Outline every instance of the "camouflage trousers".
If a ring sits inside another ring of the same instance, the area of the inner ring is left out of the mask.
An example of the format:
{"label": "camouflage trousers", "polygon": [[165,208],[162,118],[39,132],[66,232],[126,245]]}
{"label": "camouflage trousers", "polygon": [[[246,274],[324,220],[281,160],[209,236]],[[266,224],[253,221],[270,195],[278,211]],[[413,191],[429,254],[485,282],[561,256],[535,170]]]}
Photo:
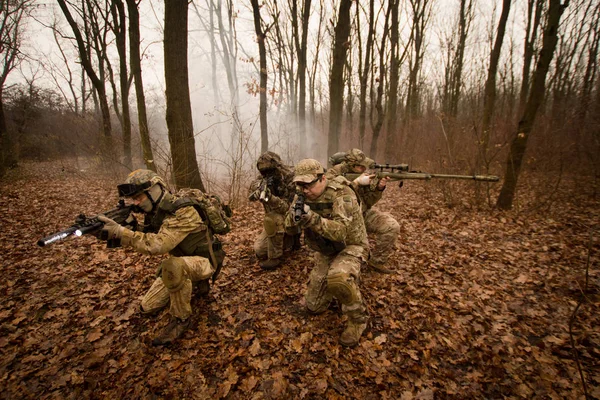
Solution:
{"label": "camouflage trousers", "polygon": [[274,213],[267,213],[264,218],[263,223],[264,227],[254,244],[254,250],[257,257],[262,260],[279,258],[283,255],[284,241],[284,216]]}
{"label": "camouflage trousers", "polygon": [[156,279],[151,287],[142,300],[141,305],[143,312],[148,313],[152,313],[161,309],[170,304],[169,312],[173,316],[183,320],[187,319],[192,314],[191,305],[192,283],[207,279],[211,277],[214,271],[212,266],[208,259],[200,256],[190,256],[188,257],[170,257],[164,260],[161,264],[161,276]]}
{"label": "camouflage trousers", "polygon": [[371,208],[364,213],[364,220],[368,236],[373,239],[373,245],[371,249],[369,262],[374,264],[383,266],[387,261],[390,255],[394,249],[399,235],[400,227],[399,223],[395,220],[391,214],[387,213]]}
{"label": "camouflage trousers", "polygon": [[362,253],[363,249],[359,246],[349,246],[336,255],[326,256],[317,252],[313,252],[314,266],[309,275],[309,280],[305,296],[306,308],[313,313],[321,313],[326,310],[334,297],[338,299],[342,305],[342,311],[352,322],[366,322],[367,316],[366,308],[363,302],[359,287],[360,272],[362,257],[357,255]]}

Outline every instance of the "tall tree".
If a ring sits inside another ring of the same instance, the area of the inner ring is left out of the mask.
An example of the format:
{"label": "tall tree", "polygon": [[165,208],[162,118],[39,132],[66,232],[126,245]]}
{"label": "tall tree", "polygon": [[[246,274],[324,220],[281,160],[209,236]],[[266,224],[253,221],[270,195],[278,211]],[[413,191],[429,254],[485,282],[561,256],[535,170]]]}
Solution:
{"label": "tall tree", "polygon": [[424,55],[425,35],[425,30],[430,18],[431,6],[430,0],[409,0],[412,13],[412,30],[411,34],[413,38],[413,51],[410,60],[408,85],[406,101],[406,110],[407,118],[405,118],[405,124],[411,119],[419,115],[420,111],[420,86],[419,77],[421,70]]}
{"label": "tall tree", "polygon": [[[100,107],[102,119],[102,131],[105,139],[110,140],[112,137],[112,128],[110,116],[110,112],[105,85],[105,81],[102,77],[104,72],[102,65],[98,68],[99,74],[96,73],[92,62],[90,46],[86,42],[77,23],[73,17],[65,0],[57,0],[62,11],[72,30],[76,40],[80,61],[95,90]],[[95,25],[90,31],[90,35],[94,36],[91,40],[103,41],[102,38],[97,37],[100,33]],[[101,49],[96,46],[95,50],[98,55],[99,62],[105,58],[101,53],[107,49]],[[88,2],[88,10],[91,14],[91,3]]]}
{"label": "tall tree", "polygon": [[259,111],[261,134],[261,153],[266,152],[269,148],[268,137],[267,114],[267,83],[268,79],[267,70],[267,59],[265,42],[268,29],[263,30],[258,0],[251,0],[252,7],[253,11],[255,32],[257,37],[257,41],[259,49],[260,78],[259,95],[260,100]]}
{"label": "tall tree", "polygon": [[[386,144],[384,154],[384,159],[390,161],[394,159],[395,153],[395,144],[397,136],[397,119],[398,97],[399,73],[399,0],[390,0],[391,13],[390,58],[389,81],[389,93],[387,105],[387,121]],[[371,157],[376,157],[376,154],[371,154]]]}
{"label": "tall tree", "polygon": [[112,24],[112,29],[115,36],[115,40],[119,57],[119,78],[121,98],[121,108],[122,110],[121,123],[123,134],[123,147],[124,163],[128,168],[132,169],[131,146],[131,121],[129,103],[129,95],[130,85],[127,64],[127,47],[126,40],[127,34],[125,9],[122,0],[112,0],[111,6]]}
{"label": "tall tree", "polygon": [[534,47],[537,40],[538,31],[542,14],[544,0],[528,0],[528,5],[527,18],[524,43],[523,69],[522,74],[521,87],[519,99],[519,112],[523,112],[529,91],[530,79],[530,69],[534,54]]}
{"label": "tall tree", "polygon": [[387,68],[386,69],[387,61],[385,49],[388,35],[390,30],[388,29],[390,17],[393,7],[393,2],[389,1],[387,9],[379,51],[379,76],[377,80],[378,85],[377,87],[374,107],[376,114],[376,118],[372,130],[373,131],[369,153],[372,157],[376,157],[379,137],[385,118],[385,112],[383,104],[383,101],[385,89]]}
{"label": "tall tree", "polygon": [[176,188],[182,188],[187,187],[205,190],[200,174],[196,158],[194,134],[189,89],[187,51],[188,45],[188,0],[167,0],[165,4],[164,47],[166,98],[166,120],[173,164],[173,172]]}
{"label": "tall tree", "polygon": [[460,98],[462,86],[462,79],[464,64],[464,58],[467,38],[471,24],[474,18],[473,5],[473,0],[460,0],[458,20],[458,28],[457,41],[453,56],[449,61],[450,75],[448,82],[448,87],[447,100],[445,101],[446,111],[449,115],[455,118],[458,113],[458,106]]}
{"label": "tall tree", "polygon": [[330,76],[330,88],[329,92],[330,96],[329,131],[328,138],[328,154],[333,154],[338,151],[343,113],[344,76],[343,72],[346,61],[346,56],[349,45],[350,25],[350,9],[352,4],[352,0],[340,0],[338,16],[337,22],[335,28],[335,35],[332,53],[332,64]]}
{"label": "tall tree", "polygon": [[504,210],[511,209],[524,155],[527,148],[527,144],[538,110],[544,99],[546,78],[558,40],[558,30],[561,16],[568,5],[568,0],[563,5],[560,0],[549,0],[549,6],[543,36],[543,43],[534,73],[532,86],[523,115],[519,121],[517,133],[512,140],[506,164],[505,177],[501,191],[497,201],[497,206]]}
{"label": "tall tree", "polygon": [[20,50],[22,42],[23,25],[29,9],[32,5],[31,0],[17,0],[13,1],[2,1],[0,8],[0,103],[0,176],[4,175],[6,169],[15,165],[18,161],[12,142],[9,137],[4,109],[4,99],[3,94],[5,89],[6,81],[10,73],[18,66],[22,59],[23,55]]}
{"label": "tall tree", "polygon": [[503,5],[494,45],[490,55],[490,64],[488,69],[488,73],[484,91],[484,107],[482,120],[480,157],[482,161],[479,164],[487,163],[487,153],[490,136],[490,126],[494,109],[496,97],[496,77],[507,22],[511,4],[511,0],[503,0]]}
{"label": "tall tree", "polygon": [[136,0],[127,0],[129,19],[130,61],[131,72],[133,76],[136,94],[136,100],[138,117],[138,121],[143,157],[146,168],[156,172],[157,171],[155,163],[150,139],[144,90],[141,65],[140,42],[139,12]]}
{"label": "tall tree", "polygon": [[[298,79],[299,89],[298,112],[300,153],[305,154],[308,149],[306,147],[307,140],[306,129],[306,84],[307,62],[307,55],[309,22],[311,6],[311,0],[305,0],[301,8],[301,39],[296,41],[296,50],[298,54]],[[293,0],[295,4],[298,0]]]}
{"label": "tall tree", "polygon": [[[364,62],[362,66],[359,70],[360,92],[359,93],[359,147],[363,149],[366,128],[367,112],[367,96],[369,77],[371,72],[373,56],[373,47],[375,31],[375,22],[374,0],[369,0],[368,28],[366,40],[366,46],[364,56]],[[359,21],[360,17],[357,11],[357,22]]]}

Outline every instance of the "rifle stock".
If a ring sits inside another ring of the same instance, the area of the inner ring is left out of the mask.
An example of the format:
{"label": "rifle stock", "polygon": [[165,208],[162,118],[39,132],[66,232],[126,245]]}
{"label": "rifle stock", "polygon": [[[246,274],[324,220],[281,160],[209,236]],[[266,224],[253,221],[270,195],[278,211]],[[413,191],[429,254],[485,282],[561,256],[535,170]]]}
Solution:
{"label": "rifle stock", "polygon": [[[461,175],[441,174],[414,172],[393,172],[379,171],[374,173],[378,178],[389,177],[392,181],[409,180],[409,179],[416,180],[446,179],[470,180],[486,182],[499,182],[499,176],[487,175]],[[357,173],[347,173],[343,175],[351,181],[362,175]]]}

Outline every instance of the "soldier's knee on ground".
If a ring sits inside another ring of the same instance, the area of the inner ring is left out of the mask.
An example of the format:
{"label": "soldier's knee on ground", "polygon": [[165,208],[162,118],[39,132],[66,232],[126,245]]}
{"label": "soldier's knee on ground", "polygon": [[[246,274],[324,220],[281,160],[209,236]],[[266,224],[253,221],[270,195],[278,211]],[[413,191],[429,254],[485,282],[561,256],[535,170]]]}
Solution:
{"label": "soldier's knee on ground", "polygon": [[356,284],[350,274],[341,272],[329,274],[327,277],[327,284],[329,292],[339,300],[343,304],[352,304],[360,299],[357,290]]}
{"label": "soldier's knee on ground", "polygon": [[183,284],[185,280],[184,278],[186,265],[184,260],[180,258],[176,257],[170,257],[170,258],[163,260],[161,264],[162,270],[162,278],[165,286],[171,291],[178,290]]}

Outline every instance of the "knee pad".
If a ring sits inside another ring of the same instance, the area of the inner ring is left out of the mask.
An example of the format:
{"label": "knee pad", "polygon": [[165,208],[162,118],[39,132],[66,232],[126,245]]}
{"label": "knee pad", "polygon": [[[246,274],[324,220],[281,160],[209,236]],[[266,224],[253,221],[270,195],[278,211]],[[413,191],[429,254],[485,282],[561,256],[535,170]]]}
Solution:
{"label": "knee pad", "polygon": [[176,257],[171,257],[161,262],[163,284],[171,291],[177,290],[182,286],[184,282],[185,268],[186,265],[184,260],[180,258]]}
{"label": "knee pad", "polygon": [[327,284],[329,292],[339,300],[343,304],[347,305],[351,304],[355,302],[359,299],[357,292],[356,286],[348,273],[337,273],[331,274],[327,276]]}
{"label": "knee pad", "polygon": [[275,220],[271,217],[269,216],[265,216],[263,222],[263,224],[265,232],[268,237],[272,237],[276,235],[277,233],[277,224]]}

